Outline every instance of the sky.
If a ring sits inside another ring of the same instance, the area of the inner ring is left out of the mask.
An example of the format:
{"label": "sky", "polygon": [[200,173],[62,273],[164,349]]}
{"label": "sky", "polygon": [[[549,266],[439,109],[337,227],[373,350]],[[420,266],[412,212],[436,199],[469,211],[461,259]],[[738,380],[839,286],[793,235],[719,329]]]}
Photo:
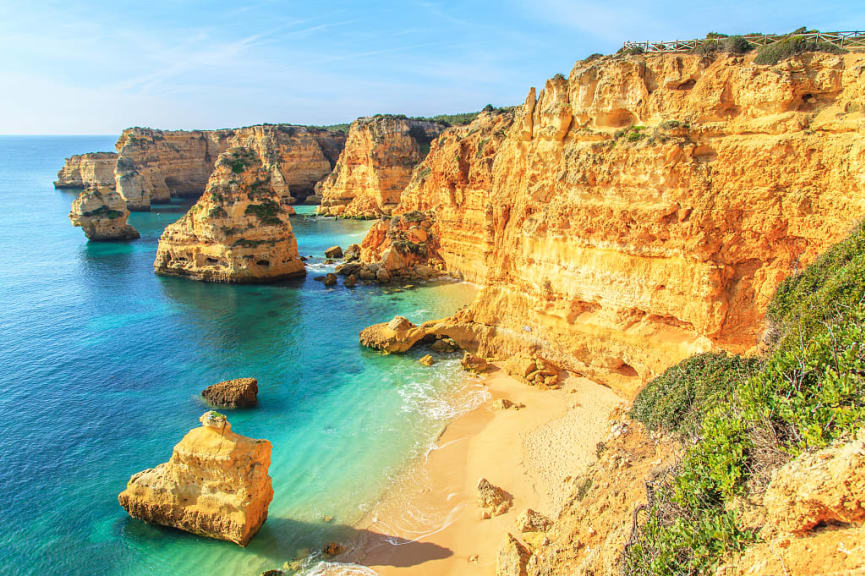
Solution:
{"label": "sky", "polygon": [[555,73],[568,73],[576,61],[593,53],[614,53],[625,40],[671,40],[703,37],[710,31],[729,33],[786,32],[804,26],[827,31],[865,29],[865,3],[861,0],[768,0],[609,1],[558,0],[440,1],[428,0],[374,1],[313,0],[155,1],[77,1],[0,0],[0,134],[117,134],[127,126],[146,126],[165,129],[210,129],[263,123],[332,124],[382,112],[414,116],[475,111],[489,103],[499,107],[521,103],[531,86],[540,86]]}

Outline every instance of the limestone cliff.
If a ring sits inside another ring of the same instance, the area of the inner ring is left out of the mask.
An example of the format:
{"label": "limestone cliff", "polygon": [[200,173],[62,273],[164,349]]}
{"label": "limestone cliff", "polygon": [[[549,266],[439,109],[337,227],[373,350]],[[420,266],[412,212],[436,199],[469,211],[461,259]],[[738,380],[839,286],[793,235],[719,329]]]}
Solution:
{"label": "limestone cliff", "polygon": [[160,239],[154,266],[157,273],[215,282],[264,282],[305,274],[304,265],[299,256],[289,217],[294,212],[285,182],[278,168],[278,158],[251,148],[234,147],[221,154],[207,185],[207,190],[186,215],[166,228]]}
{"label": "limestone cliff", "polygon": [[176,528],[207,537],[225,540],[246,546],[267,518],[268,507],[273,497],[273,491],[268,469],[270,464],[271,444],[266,440],[253,439],[234,433],[225,417],[215,412],[207,412],[200,418],[203,425],[190,431],[175,447],[169,461],[133,475],[118,500],[131,516],[145,521]]}
{"label": "limestone cliff", "polygon": [[486,277],[486,259],[490,252],[493,236],[488,229],[490,222],[490,196],[492,189],[493,164],[498,147],[504,142],[514,116],[513,110],[482,112],[470,125],[448,128],[433,142],[429,153],[413,172],[392,218],[375,224],[363,242],[362,261],[379,262],[388,269],[409,267],[421,263],[445,269],[451,274],[475,281]]}
{"label": "limestone cliff", "polygon": [[89,185],[73,202],[69,216],[72,225],[81,227],[89,240],[97,241],[130,240],[139,238],[139,234],[135,228],[126,222],[129,215],[125,200],[112,188]]}
{"label": "limestone cliff", "polygon": [[117,154],[109,152],[99,152],[72,156],[65,159],[64,165],[58,173],[54,186],[58,188],[84,188],[88,186],[108,187],[115,188],[114,171]]}
{"label": "limestone cliff", "polygon": [[362,218],[375,218],[389,214],[398,203],[403,190],[408,183],[414,168],[427,154],[430,143],[444,130],[444,125],[439,123],[405,118],[400,116],[380,115],[375,117],[360,118],[351,124],[345,146],[333,171],[316,189],[322,198],[319,212],[326,215]]}
{"label": "limestone cliff", "polygon": [[[478,217],[450,217],[439,239],[447,266],[486,285],[471,308],[457,319],[475,325],[475,337],[464,344],[486,356],[506,357],[519,351],[536,351],[559,366],[595,377],[631,397],[641,384],[671,364],[694,353],[718,347],[741,353],[755,346],[761,336],[765,306],[781,280],[841,238],[865,211],[865,56],[812,53],[797,56],[772,66],[754,65],[750,57],[677,54],[601,57],[577,62],[568,78],[555,76],[538,95],[533,88],[495,152],[489,181],[476,181],[488,197],[482,234]],[[448,189],[445,185],[408,191],[398,211],[416,208]],[[430,160],[427,181],[447,183],[448,165]],[[474,263],[456,255],[469,237],[484,256]]]}
{"label": "limestone cliff", "polygon": [[302,200],[313,191],[314,185],[331,171],[337,155],[345,140],[345,134],[322,129],[285,125],[261,125],[231,130],[195,131],[166,131],[143,128],[134,128],[124,131],[116,145],[118,152],[115,176],[118,190],[128,201],[131,210],[147,210],[152,202],[165,202],[174,196],[198,196],[203,192],[219,155],[230,147],[244,146],[257,150],[273,169],[274,186],[285,186],[285,194],[295,201]]}

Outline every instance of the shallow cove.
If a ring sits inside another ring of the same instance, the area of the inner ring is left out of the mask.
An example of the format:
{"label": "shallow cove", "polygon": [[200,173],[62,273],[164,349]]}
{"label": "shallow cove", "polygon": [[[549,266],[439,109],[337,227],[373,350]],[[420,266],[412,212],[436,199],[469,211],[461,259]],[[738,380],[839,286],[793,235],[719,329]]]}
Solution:
{"label": "shallow cove", "polygon": [[[0,200],[4,217],[0,232],[0,252],[5,256],[0,278],[0,477],[0,508],[5,528],[0,534],[0,574],[255,574],[293,559],[299,549],[316,548],[329,539],[351,537],[356,523],[408,460],[425,450],[447,420],[476,402],[481,395],[479,388],[465,388],[456,356],[427,369],[416,362],[423,349],[404,356],[383,356],[359,348],[356,334],[367,325],[402,313],[414,321],[442,316],[469,302],[475,293],[471,285],[451,283],[398,291],[376,287],[326,289],[312,278],[328,268],[321,257],[325,247],[359,242],[370,223],[345,220],[292,218],[302,255],[313,255],[306,279],[273,286],[214,285],[154,275],[152,264],[160,231],[184,212],[188,205],[155,206],[151,213],[134,213],[130,220],[143,237],[132,243],[91,244],[66,218],[75,191],[56,191],[51,184],[66,155],[113,148],[115,137],[0,137]],[[260,408],[228,414],[235,432],[272,441],[275,496],[267,523],[247,549],[153,526],[128,518],[115,499],[132,473],[167,460],[173,448],[206,408],[199,399],[200,390],[218,380],[249,375],[259,379]]]}

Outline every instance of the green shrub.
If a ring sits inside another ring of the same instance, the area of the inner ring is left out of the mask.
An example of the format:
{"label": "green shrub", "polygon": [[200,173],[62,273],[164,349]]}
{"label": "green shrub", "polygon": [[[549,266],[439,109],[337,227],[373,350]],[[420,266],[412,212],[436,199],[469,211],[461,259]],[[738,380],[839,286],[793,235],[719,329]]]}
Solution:
{"label": "green shrub", "polygon": [[822,42],[817,42],[798,35],[790,35],[776,42],[760,47],[754,60],[754,64],[767,65],[773,65],[783,60],[798,54],[806,52],[813,52],[844,53],[847,51],[830,43]]}
{"label": "green shrub", "polygon": [[694,434],[708,409],[721,400],[728,399],[737,384],[750,376],[759,366],[759,360],[720,352],[697,355],[669,368],[661,375],[651,381],[638,395],[634,402],[631,417],[640,421],[650,430],[672,432],[682,435]]}
{"label": "green shrub", "polygon": [[278,225],[283,223],[277,215],[282,211],[280,206],[275,202],[271,200],[264,200],[258,204],[248,204],[245,210],[245,214],[250,215],[256,215],[262,224],[269,224]]}
{"label": "green shrub", "polygon": [[701,41],[694,50],[695,53],[706,55],[711,54],[716,52],[732,54],[743,54],[751,50],[751,46],[745,38],[741,36],[729,36],[717,34],[709,34],[705,40]]}
{"label": "green shrub", "polygon": [[[648,517],[640,526],[624,555],[624,573],[632,575],[667,575],[712,573],[722,558],[754,541],[757,534],[741,526],[733,512],[733,500],[766,482],[773,467],[805,450],[821,448],[840,438],[848,437],[865,424],[865,231],[860,223],[853,233],[801,273],[781,284],[769,307],[769,314],[781,336],[763,363],[708,353],[688,359],[651,382],[636,400],[632,414],[652,429],[695,431],[696,435],[679,465],[649,494]],[[692,423],[704,413],[698,425]]]}
{"label": "green shrub", "polygon": [[209,214],[209,218],[223,218],[227,216],[226,212],[222,206],[215,206],[210,209]]}

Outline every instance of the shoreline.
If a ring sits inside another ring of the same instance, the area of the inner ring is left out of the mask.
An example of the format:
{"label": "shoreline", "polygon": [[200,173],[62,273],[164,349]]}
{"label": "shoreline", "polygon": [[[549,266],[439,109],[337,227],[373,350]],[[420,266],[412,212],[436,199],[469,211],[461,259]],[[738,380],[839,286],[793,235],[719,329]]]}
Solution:
{"label": "shoreline", "polygon": [[[364,566],[380,575],[494,574],[498,547],[508,532],[518,533],[515,524],[517,516],[529,507],[554,519],[568,488],[565,479],[579,473],[595,459],[595,445],[603,439],[609,414],[622,400],[609,389],[586,378],[569,375],[559,390],[539,390],[510,376],[498,367],[480,378],[490,395],[482,404],[447,423],[425,456],[407,466],[407,470],[355,526],[366,535],[351,551],[336,560]],[[477,502],[477,483],[482,476],[512,495],[514,504],[505,514],[484,520]],[[494,409],[494,402],[506,398],[524,409]]]}

